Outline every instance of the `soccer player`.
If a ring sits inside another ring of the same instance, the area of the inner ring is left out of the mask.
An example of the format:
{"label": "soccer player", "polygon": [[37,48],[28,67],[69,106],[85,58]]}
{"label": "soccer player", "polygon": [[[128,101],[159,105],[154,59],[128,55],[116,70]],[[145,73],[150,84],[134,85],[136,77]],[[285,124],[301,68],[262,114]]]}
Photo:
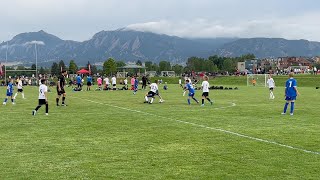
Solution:
{"label": "soccer player", "polygon": [[108,90],[110,82],[109,84],[109,78],[107,76],[104,78],[105,84],[105,89],[107,89]]}
{"label": "soccer player", "polygon": [[48,89],[46,85],[45,84],[46,79],[45,81],[45,79],[41,79],[41,85],[39,86],[39,90],[38,105],[35,109],[35,110],[32,111],[32,115],[35,116],[37,112],[41,107],[42,105],[46,105],[46,111],[45,115],[48,115],[48,94],[47,96]]}
{"label": "soccer player", "polygon": [[128,81],[126,77],[124,80],[124,86],[127,91],[128,88]]}
{"label": "soccer player", "polygon": [[89,74],[87,77],[87,91],[90,91],[91,90],[92,82],[93,81],[91,76]]}
{"label": "soccer player", "polygon": [[13,79],[10,79],[7,86],[6,97],[4,100],[3,105],[6,105],[8,99],[10,96],[12,104],[14,105],[15,103],[14,104],[13,92],[14,88],[13,90]]}
{"label": "soccer player", "polygon": [[185,90],[188,90],[189,91],[188,98],[188,102],[189,106],[191,104],[190,100],[191,98],[198,103],[200,102],[195,98],[194,99],[195,91],[192,84],[191,84],[189,79],[187,79],[186,82]]}
{"label": "soccer player", "polygon": [[144,75],[142,78],[142,89],[145,90],[147,85],[147,77]]}
{"label": "soccer player", "polygon": [[113,87],[113,90],[116,90],[116,78],[114,74],[112,78],[113,79],[111,79]]}
{"label": "soccer player", "polygon": [[[145,103],[147,103],[152,104],[155,98],[154,96],[157,94],[158,88],[158,82],[156,79],[155,82],[150,85],[150,90],[145,96]],[[150,100],[149,102],[149,98],[151,98]]]}
{"label": "soccer player", "polygon": [[275,84],[274,79],[273,79],[271,74],[269,74],[269,77],[267,83],[269,87],[270,95],[269,99],[274,99],[275,97],[273,93],[274,87],[275,89]]}
{"label": "soccer player", "polygon": [[300,95],[297,88],[297,82],[293,77],[294,73],[289,73],[289,78],[286,82],[285,91],[285,99],[286,101],[282,115],[285,115],[288,107],[289,103],[291,103],[290,115],[293,115],[294,109],[294,104],[297,96]]}
{"label": "soccer player", "polygon": [[131,83],[131,90],[134,90],[134,85],[135,79],[133,75],[130,81]]}
{"label": "soccer player", "polygon": [[209,80],[208,76],[203,76],[204,81],[202,82],[201,89],[203,90],[202,97],[202,105],[200,106],[204,106],[204,99],[206,99],[211,103],[209,104],[213,105],[213,102],[210,100],[209,95],[209,88],[210,86],[208,80]]}
{"label": "soccer player", "polygon": [[14,97],[15,100],[16,98],[19,92],[20,93],[21,93],[23,99],[25,99],[24,95],[23,88],[22,78],[20,78],[22,77],[18,78],[17,89],[17,91]]}
{"label": "soccer player", "polygon": [[256,81],[254,77],[252,80],[253,81],[251,81],[253,86],[256,86]]}
{"label": "soccer player", "polygon": [[102,90],[102,78],[100,76],[97,78],[98,88],[100,90]]}
{"label": "soccer player", "polygon": [[78,89],[81,89],[82,87],[82,79],[79,73],[76,78],[77,85]]}
{"label": "soccer player", "polygon": [[182,89],[183,88],[182,81],[180,77],[179,79],[179,85]]}
{"label": "soccer player", "polygon": [[63,96],[62,99],[62,104],[60,105],[65,106],[67,105],[65,103],[66,93],[64,88],[65,84],[65,76],[67,75],[67,71],[65,70],[64,69],[61,73],[61,74],[58,79],[57,84],[57,92],[56,105],[59,106],[59,100],[61,96]]}
{"label": "soccer player", "polygon": [[134,80],[135,78],[134,86],[134,90],[133,94],[135,95],[138,90],[139,81],[135,75]]}

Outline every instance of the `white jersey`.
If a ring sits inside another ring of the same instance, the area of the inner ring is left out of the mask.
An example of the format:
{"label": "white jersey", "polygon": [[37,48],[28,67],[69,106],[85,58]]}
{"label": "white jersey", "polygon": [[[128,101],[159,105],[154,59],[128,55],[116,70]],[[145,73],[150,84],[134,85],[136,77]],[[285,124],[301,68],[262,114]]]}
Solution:
{"label": "white jersey", "polygon": [[39,99],[46,99],[45,94],[47,91],[47,86],[45,84],[41,84],[39,87]]}
{"label": "white jersey", "polygon": [[269,78],[267,82],[267,83],[269,87],[270,88],[274,88],[275,87],[275,83],[273,79],[274,78]]}
{"label": "white jersey", "polygon": [[106,77],[104,80],[105,82],[105,84],[109,85],[109,78]]}
{"label": "white jersey", "polygon": [[116,78],[114,77],[112,77],[112,84],[116,84]]}
{"label": "white jersey", "polygon": [[180,78],[179,80],[179,84],[182,84],[182,82]]}
{"label": "white jersey", "polygon": [[209,85],[208,81],[203,81],[201,86],[202,86],[203,93],[204,92],[209,92]]}
{"label": "white jersey", "polygon": [[22,89],[23,87],[22,81],[20,79],[18,82],[17,89]]}
{"label": "white jersey", "polygon": [[151,90],[149,90],[155,93],[158,91],[158,85],[156,83],[152,83],[150,86]]}

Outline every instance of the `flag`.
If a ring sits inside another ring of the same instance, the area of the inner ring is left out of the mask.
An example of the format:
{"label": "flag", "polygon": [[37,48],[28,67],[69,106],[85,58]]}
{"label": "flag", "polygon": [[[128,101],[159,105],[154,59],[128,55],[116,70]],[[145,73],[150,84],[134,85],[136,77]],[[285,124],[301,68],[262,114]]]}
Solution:
{"label": "flag", "polygon": [[2,64],[0,62],[0,75],[4,74],[3,73]]}

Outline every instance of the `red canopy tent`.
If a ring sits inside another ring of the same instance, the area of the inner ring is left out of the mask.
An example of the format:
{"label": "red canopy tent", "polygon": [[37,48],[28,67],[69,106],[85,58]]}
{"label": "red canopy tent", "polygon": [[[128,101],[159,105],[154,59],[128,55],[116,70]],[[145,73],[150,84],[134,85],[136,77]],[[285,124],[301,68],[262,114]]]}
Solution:
{"label": "red canopy tent", "polygon": [[89,71],[85,69],[82,69],[76,72],[79,74],[90,74],[90,72]]}

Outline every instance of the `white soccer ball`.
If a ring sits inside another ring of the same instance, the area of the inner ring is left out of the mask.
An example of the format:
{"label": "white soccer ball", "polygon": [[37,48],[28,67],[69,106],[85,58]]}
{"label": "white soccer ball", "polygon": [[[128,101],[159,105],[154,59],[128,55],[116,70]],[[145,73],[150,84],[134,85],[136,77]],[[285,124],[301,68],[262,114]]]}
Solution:
{"label": "white soccer ball", "polygon": [[160,98],[159,103],[163,103],[164,101],[165,100],[161,99]]}

